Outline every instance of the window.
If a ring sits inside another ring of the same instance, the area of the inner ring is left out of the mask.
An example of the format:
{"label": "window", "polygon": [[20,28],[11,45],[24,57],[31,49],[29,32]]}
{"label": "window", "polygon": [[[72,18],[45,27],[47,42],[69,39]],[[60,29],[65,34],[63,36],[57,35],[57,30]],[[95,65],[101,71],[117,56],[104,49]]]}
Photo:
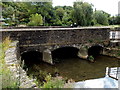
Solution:
{"label": "window", "polygon": [[115,32],[112,33],[112,38],[115,39]]}

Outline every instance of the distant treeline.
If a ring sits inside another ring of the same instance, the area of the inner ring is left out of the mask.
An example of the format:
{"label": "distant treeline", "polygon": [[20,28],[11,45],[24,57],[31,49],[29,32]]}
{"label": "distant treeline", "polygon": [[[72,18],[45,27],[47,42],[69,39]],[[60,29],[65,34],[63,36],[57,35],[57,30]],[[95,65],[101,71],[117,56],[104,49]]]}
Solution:
{"label": "distant treeline", "polygon": [[93,12],[93,5],[86,2],[74,2],[73,7],[71,6],[58,6],[54,7],[52,6],[52,2],[3,2],[1,3],[0,3],[2,6],[2,13],[3,21],[6,22],[2,25],[13,26],[21,25],[32,26],[72,26],[70,25],[77,26],[86,26],[103,25],[111,25],[120,24],[120,17],[119,15],[113,16],[103,11],[99,10],[94,10]]}

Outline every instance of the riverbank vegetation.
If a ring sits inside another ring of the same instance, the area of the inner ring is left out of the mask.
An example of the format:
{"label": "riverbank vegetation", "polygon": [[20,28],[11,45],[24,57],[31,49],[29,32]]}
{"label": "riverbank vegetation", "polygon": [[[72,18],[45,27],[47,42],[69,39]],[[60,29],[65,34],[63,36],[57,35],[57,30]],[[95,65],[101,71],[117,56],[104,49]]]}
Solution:
{"label": "riverbank vegetation", "polygon": [[28,67],[28,69],[27,73],[30,78],[35,79],[34,83],[35,82],[37,86],[37,87],[42,88],[72,88],[73,86],[74,81],[71,79],[64,78],[60,75],[59,74],[58,72],[53,73],[55,72],[51,73],[50,73],[44,70],[39,69],[38,71],[39,66],[35,64],[36,65],[31,66],[33,67]]}
{"label": "riverbank vegetation", "polygon": [[65,83],[65,81],[61,78],[57,78],[59,77],[54,78],[50,75],[47,75],[45,79],[47,81],[45,82],[44,82],[43,86],[40,88],[63,88]]}
{"label": "riverbank vegetation", "polygon": [[0,79],[1,78],[0,84],[1,82],[2,88],[18,88],[18,81],[14,79],[13,75],[12,74],[9,69],[8,69],[6,64],[5,63],[5,59],[4,61],[5,56],[5,52],[9,47],[9,45],[11,42],[9,38],[10,37],[6,38],[1,44],[0,42],[0,77],[1,75]]}
{"label": "riverbank vegetation", "polygon": [[[5,59],[4,61],[5,57],[5,51],[8,49],[11,42],[11,41],[8,36],[1,44],[0,42],[0,64],[1,62],[0,69],[0,76],[2,77],[0,77],[2,80],[0,82],[2,86],[2,88],[8,89],[6,88],[12,88],[14,89],[19,88],[19,81],[15,79],[13,75],[10,71],[6,64],[5,63]],[[40,73],[39,71],[39,78],[40,76],[39,80],[35,78],[35,79],[34,81],[37,85],[39,88],[64,88],[65,85],[68,85],[64,78],[57,76],[59,77],[54,77],[50,74],[46,73],[45,71],[41,71]],[[30,76],[30,78],[34,78],[33,76]]]}
{"label": "riverbank vegetation", "polygon": [[95,8],[93,5],[87,2],[79,1],[81,2],[75,1],[77,2],[74,2],[73,6],[57,6],[53,7],[52,4],[52,2],[4,2],[0,3],[2,6],[2,21],[5,22],[1,24],[4,26],[21,26],[19,25],[26,26],[72,26],[70,25],[77,26],[93,26],[110,25],[119,25],[120,23],[120,15],[112,16],[106,12],[105,12],[101,10],[92,9]]}

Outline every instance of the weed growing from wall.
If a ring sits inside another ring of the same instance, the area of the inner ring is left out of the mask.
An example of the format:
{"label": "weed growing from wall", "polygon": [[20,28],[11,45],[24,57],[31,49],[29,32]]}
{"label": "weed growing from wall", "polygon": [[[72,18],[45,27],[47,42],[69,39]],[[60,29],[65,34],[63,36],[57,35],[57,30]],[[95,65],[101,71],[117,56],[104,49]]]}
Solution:
{"label": "weed growing from wall", "polygon": [[0,81],[1,84],[2,82],[2,88],[18,88],[18,82],[17,81],[13,76],[9,69],[8,69],[6,64],[5,63],[5,59],[4,61],[5,55],[5,51],[8,49],[11,42],[11,41],[8,36],[1,44],[0,42],[0,74],[2,77],[2,81]]}

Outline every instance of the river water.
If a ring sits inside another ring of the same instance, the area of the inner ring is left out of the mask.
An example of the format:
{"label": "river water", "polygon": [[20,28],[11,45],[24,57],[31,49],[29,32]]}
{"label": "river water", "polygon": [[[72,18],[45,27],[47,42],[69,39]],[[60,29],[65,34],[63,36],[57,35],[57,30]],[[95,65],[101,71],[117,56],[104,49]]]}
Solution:
{"label": "river water", "polygon": [[63,77],[64,78],[71,79],[78,83],[79,81],[79,83],[83,81],[89,80],[102,79],[106,77],[106,67],[111,67],[109,68],[116,67],[120,67],[119,60],[119,59],[111,57],[100,55],[95,58],[95,62],[93,63],[90,62],[86,60],[78,58],[70,58],[66,59],[58,60],[59,62],[54,65],[51,65],[47,63],[43,62],[42,62],[35,64],[31,67],[29,67],[28,72],[28,73],[34,75],[38,80],[40,77],[39,72],[41,71],[45,71],[47,73],[51,73],[49,74],[55,75],[55,73],[56,73]]}

